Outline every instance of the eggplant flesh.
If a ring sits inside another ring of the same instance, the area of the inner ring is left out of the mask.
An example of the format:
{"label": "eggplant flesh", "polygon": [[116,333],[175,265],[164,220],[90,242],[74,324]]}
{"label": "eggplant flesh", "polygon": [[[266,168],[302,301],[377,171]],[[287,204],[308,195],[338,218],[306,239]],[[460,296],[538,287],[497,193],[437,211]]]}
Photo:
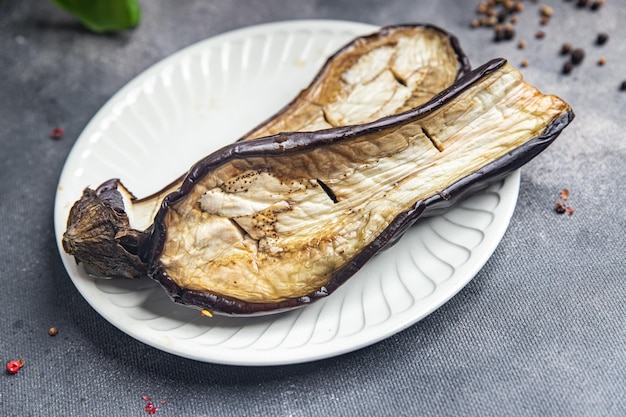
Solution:
{"label": "eggplant flesh", "polygon": [[[456,38],[448,32],[431,25],[416,24],[389,26],[369,35],[357,38],[342,48],[329,58],[310,84],[290,103],[275,115],[246,134],[240,141],[292,131],[311,131],[374,121],[384,116],[402,112],[426,102],[461,76],[469,71],[469,63]],[[86,187],[82,196],[71,209],[62,242],[64,250],[86,266],[90,273],[97,276],[135,278],[147,275],[147,247],[145,243],[150,235],[154,217],[164,197],[181,186],[184,175],[152,195],[138,200],[118,179],[106,181],[94,190]]]}
{"label": "eggplant flesh", "polygon": [[155,219],[149,250],[150,275],[161,283],[176,302],[229,315],[267,314],[306,305],[331,293],[381,250],[393,243],[418,219],[445,210],[469,193],[488,186],[530,160],[552,142],[574,116],[569,105],[557,97],[542,94],[503,59],[496,59],[467,74],[423,105],[370,123],[311,132],[284,133],[232,144],[208,156],[193,167],[179,189],[166,197]]}

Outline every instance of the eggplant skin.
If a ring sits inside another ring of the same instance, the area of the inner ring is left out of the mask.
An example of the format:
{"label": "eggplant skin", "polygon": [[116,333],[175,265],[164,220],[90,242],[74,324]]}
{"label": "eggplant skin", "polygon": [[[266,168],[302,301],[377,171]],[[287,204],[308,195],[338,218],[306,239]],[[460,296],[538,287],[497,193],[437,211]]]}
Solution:
{"label": "eggplant skin", "polygon": [[[155,219],[148,252],[150,276],[161,284],[175,302],[200,309],[208,309],[218,314],[231,315],[258,315],[275,313],[305,306],[329,295],[353,275],[372,257],[394,243],[419,219],[444,212],[468,196],[500,180],[532,159],[553,142],[575,116],[568,104],[553,96],[546,100],[554,105],[549,109],[549,115],[546,123],[536,121],[532,117],[545,117],[531,106],[518,111],[528,115],[529,121],[540,124],[529,130],[533,136],[525,140],[522,144],[487,162],[474,171],[440,189],[435,189],[424,197],[416,200],[407,208],[395,214],[386,227],[346,262],[331,273],[329,278],[324,284],[305,294],[268,301],[253,301],[206,289],[199,290],[183,286],[170,275],[168,266],[163,264],[163,256],[168,240],[168,230],[172,225],[172,211],[189,203],[185,200],[197,195],[196,187],[206,189],[203,180],[221,167],[243,165],[249,160],[277,158],[296,155],[364,137],[371,137],[431,118],[436,118],[439,110],[458,104],[463,94],[483,82],[487,83],[483,91],[489,92],[489,80],[492,75],[504,71],[506,77],[513,73],[504,67],[509,67],[505,59],[496,59],[470,72],[425,104],[406,112],[386,117],[374,122],[313,132],[286,133],[233,144],[218,151],[197,163],[190,171],[180,189],[166,196]],[[529,86],[533,94],[543,97],[534,87]],[[450,113],[463,114],[462,108]],[[213,271],[205,270],[206,275],[211,276]],[[433,142],[438,142],[435,133]],[[430,139],[431,134],[423,132]]]}

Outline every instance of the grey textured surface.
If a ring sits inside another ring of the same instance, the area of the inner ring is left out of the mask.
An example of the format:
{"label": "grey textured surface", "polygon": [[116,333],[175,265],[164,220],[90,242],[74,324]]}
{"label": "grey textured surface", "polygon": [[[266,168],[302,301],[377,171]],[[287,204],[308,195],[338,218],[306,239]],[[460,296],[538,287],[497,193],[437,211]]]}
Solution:
{"label": "grey textured surface", "polygon": [[[111,35],[95,35],[84,30],[73,18],[47,1],[6,0],[0,4],[0,255],[0,354],[3,361],[23,357],[27,364],[18,375],[0,374],[0,416],[145,416],[143,394],[165,401],[157,416],[224,416],[228,415],[437,416],[485,415],[556,416],[626,416],[626,195],[624,191],[626,154],[626,92],[618,89],[626,76],[626,1],[610,1],[597,12],[578,9],[573,1],[544,1],[554,8],[554,16],[546,27],[539,24],[539,5],[528,1],[518,23],[516,41],[494,44],[490,30],[469,28],[478,1],[353,0],[183,1],[143,1],[143,22],[133,31]],[[234,367],[195,362],[158,351],[132,339],[101,318],[76,291],[58,256],[52,221],[57,180],[70,149],[86,124],[107,99],[144,69],[185,46],[229,30],[265,22],[306,18],[327,18],[360,21],[381,25],[408,22],[432,22],[456,34],[474,66],[501,55],[517,66],[526,58],[525,77],[544,91],[559,95],[573,106],[578,117],[554,145],[523,169],[519,200],[508,231],[492,258],[465,289],[429,317],[399,334],[367,348],[332,359],[292,366],[259,368]],[[563,41],[586,49],[586,60],[567,77],[559,73],[564,58],[558,52]],[[570,188],[574,216],[556,214],[553,208],[561,188]],[[611,40],[602,47],[593,45],[597,32],[608,32]],[[60,141],[50,140],[49,133],[57,125],[67,132]],[[56,338],[46,334],[51,325],[60,329]],[[528,41],[525,49],[515,48],[519,38]],[[547,34],[542,41],[533,36],[539,29]],[[606,66],[595,65],[600,56],[606,56]]]}

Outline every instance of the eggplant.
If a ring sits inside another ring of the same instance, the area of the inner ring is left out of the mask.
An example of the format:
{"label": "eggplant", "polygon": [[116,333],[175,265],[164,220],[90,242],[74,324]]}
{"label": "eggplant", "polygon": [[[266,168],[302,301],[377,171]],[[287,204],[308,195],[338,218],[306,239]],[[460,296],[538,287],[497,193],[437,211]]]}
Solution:
{"label": "eggplant", "polygon": [[149,275],[160,283],[176,303],[227,315],[249,315],[274,313],[307,305],[329,295],[363,266],[371,258],[395,242],[419,219],[441,213],[465,197],[492,184],[528,162],[553,142],[575,116],[570,106],[558,97],[543,94],[524,80],[521,74],[503,59],[495,59],[468,73],[424,104],[371,122],[310,132],[287,132],[231,144],[204,158],[192,167],[179,189],[166,196],[155,218],[148,245]]}
{"label": "eggplant", "polygon": [[[357,38],[342,48],[329,58],[308,87],[278,113],[252,130],[238,140],[247,140],[289,131],[310,131],[373,121],[383,116],[401,112],[424,103],[469,71],[469,61],[453,35],[435,26],[416,24],[385,27],[375,33]],[[71,208],[62,242],[64,250],[84,265],[90,273],[97,276],[135,278],[147,275],[147,241],[151,232],[153,219],[164,197],[181,186],[184,174],[162,190],[139,200],[117,179],[106,181],[95,189],[85,188],[82,196]]]}

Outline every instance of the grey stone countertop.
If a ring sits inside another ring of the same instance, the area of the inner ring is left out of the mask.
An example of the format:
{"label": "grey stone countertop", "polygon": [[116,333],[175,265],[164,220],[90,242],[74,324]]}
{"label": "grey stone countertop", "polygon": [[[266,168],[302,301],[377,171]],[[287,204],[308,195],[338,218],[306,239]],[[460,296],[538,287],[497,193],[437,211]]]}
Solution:
{"label": "grey stone countertop", "polygon": [[[162,416],[506,416],[626,416],[626,134],[626,92],[619,88],[626,78],[626,1],[608,0],[595,10],[576,1],[550,0],[522,3],[512,40],[493,42],[493,28],[471,28],[479,2],[465,1],[372,0],[142,1],[142,22],[133,30],[101,35],[88,32],[73,17],[47,0],[0,2],[0,204],[0,358],[6,362],[23,357],[26,365],[16,374],[0,373],[0,416],[145,416],[149,396]],[[432,23],[456,34],[474,67],[494,57],[505,57],[542,91],[560,96],[572,106],[577,117],[553,145],[522,169],[518,201],[504,237],[487,263],[459,293],[427,317],[399,333],[364,348],[322,360],[282,366],[232,366],[192,360],[145,345],[105,320],[78,292],[60,259],[53,221],[57,185],[67,157],[84,128],[111,96],[149,67],[185,47],[228,31],[264,23],[296,19],[332,19],[362,22],[380,26],[409,22]],[[566,59],[559,51],[564,42],[585,50],[585,60],[567,75],[560,71]],[[555,213],[555,205],[563,188],[569,189],[572,215]],[[541,5],[551,6],[550,21],[541,23]],[[64,128],[61,139],[49,138],[54,127]],[[600,32],[610,35],[605,45],[595,42]],[[51,326],[59,330],[55,337],[48,336]]]}

